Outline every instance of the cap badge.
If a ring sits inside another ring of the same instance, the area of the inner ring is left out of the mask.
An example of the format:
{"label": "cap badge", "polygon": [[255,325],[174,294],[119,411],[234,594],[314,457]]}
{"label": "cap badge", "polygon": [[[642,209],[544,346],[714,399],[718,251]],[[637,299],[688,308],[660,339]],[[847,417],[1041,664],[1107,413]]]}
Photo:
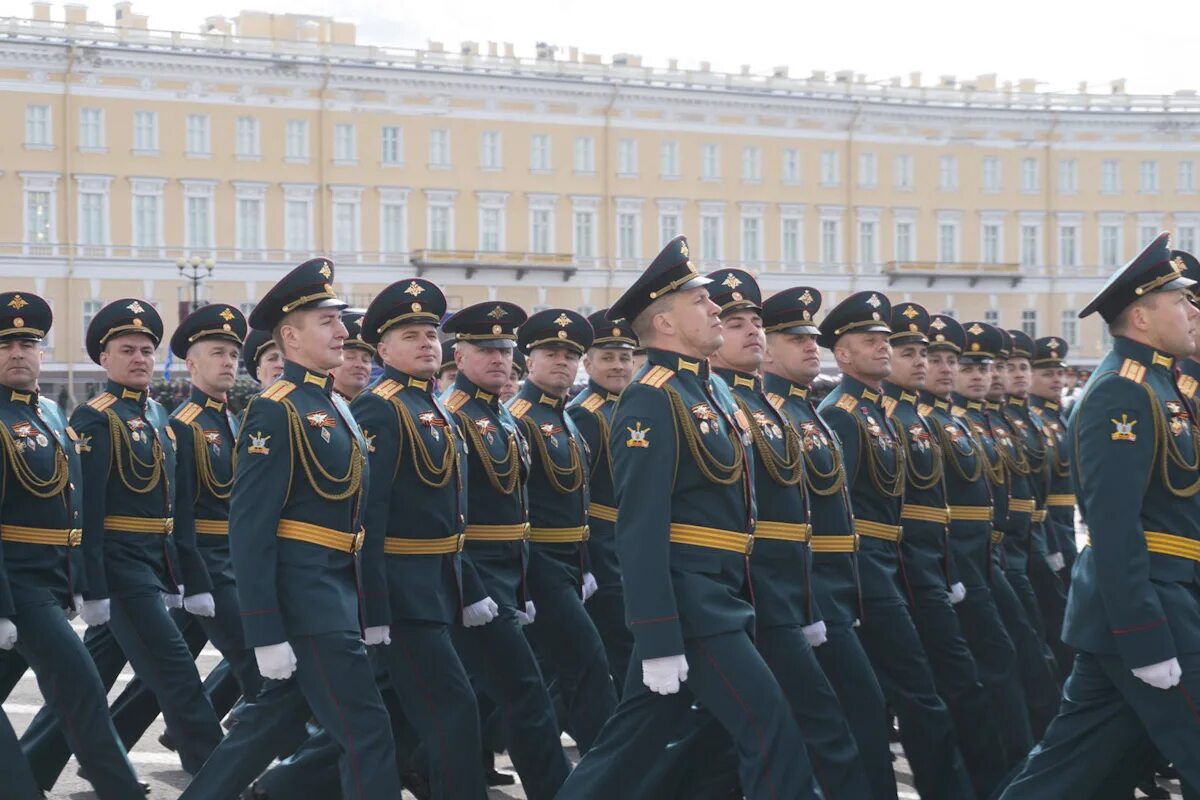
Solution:
{"label": "cap badge", "polygon": [[802,313],[802,318],[807,321],[811,319],[811,315],[809,311],[806,308]]}
{"label": "cap badge", "polygon": [[611,335],[614,337],[620,337],[621,333],[621,329],[618,327],[613,327]]}
{"label": "cap badge", "polygon": [[323,260],[321,268],[317,271],[321,275],[327,280],[331,279],[332,272],[330,268],[329,262]]}
{"label": "cap badge", "polygon": [[219,316],[224,320],[228,322],[234,318],[234,313],[229,308],[225,308],[220,312]]}
{"label": "cap badge", "polygon": [[560,327],[564,328],[568,326],[571,322],[571,320],[565,313],[561,313],[553,322]]}
{"label": "cap badge", "polygon": [[1056,351],[1060,347],[1060,343],[1055,339],[1051,339],[1047,344],[1048,348],[1052,351]]}
{"label": "cap badge", "polygon": [[733,292],[731,296],[733,301],[738,302],[743,301],[743,295],[739,292]]}
{"label": "cap badge", "polygon": [[415,281],[412,281],[408,287],[404,291],[404,293],[415,297],[418,296],[424,292],[424,288]]}
{"label": "cap badge", "polygon": [[23,298],[18,293],[7,303],[8,307],[19,310],[29,304]]}
{"label": "cap badge", "polygon": [[685,257],[689,257],[689,250],[686,241],[680,243],[680,254]]}
{"label": "cap badge", "polygon": [[421,303],[417,302],[413,302],[411,305],[412,312],[417,313],[421,312],[423,308]]}
{"label": "cap badge", "polygon": [[144,322],[139,318],[136,317],[132,319],[132,324],[136,327],[142,327]]}
{"label": "cap badge", "polygon": [[144,313],[145,309],[139,302],[135,300],[125,307],[130,311],[135,314]]}
{"label": "cap badge", "polygon": [[880,307],[882,303],[877,295],[873,294],[864,302],[868,305],[874,308]]}
{"label": "cap badge", "polygon": [[557,332],[557,337],[561,339],[565,339],[569,336],[566,330],[561,330]]}
{"label": "cap badge", "polygon": [[919,316],[919,312],[916,311],[914,307],[911,304],[906,306],[906,309],[901,313],[906,317],[911,320]]}
{"label": "cap badge", "polygon": [[501,325],[492,325],[492,332],[495,336],[501,334],[503,329]]}
{"label": "cap badge", "polygon": [[973,335],[978,336],[982,334],[985,330],[977,323],[976,323],[966,330]]}
{"label": "cap badge", "polygon": [[798,299],[801,303],[807,304],[812,303],[814,299],[811,293],[807,289]]}
{"label": "cap badge", "polygon": [[24,327],[24,322],[23,318],[17,317],[13,319],[13,326],[19,328]]}
{"label": "cap badge", "polygon": [[941,330],[946,327],[946,323],[940,318],[935,318],[930,324],[930,328],[937,330]]}
{"label": "cap badge", "polygon": [[488,316],[494,319],[499,319],[504,317],[506,313],[503,307],[497,305],[492,311],[488,312]]}
{"label": "cap badge", "polygon": [[729,274],[721,284],[732,289],[741,285],[742,281],[732,274]]}

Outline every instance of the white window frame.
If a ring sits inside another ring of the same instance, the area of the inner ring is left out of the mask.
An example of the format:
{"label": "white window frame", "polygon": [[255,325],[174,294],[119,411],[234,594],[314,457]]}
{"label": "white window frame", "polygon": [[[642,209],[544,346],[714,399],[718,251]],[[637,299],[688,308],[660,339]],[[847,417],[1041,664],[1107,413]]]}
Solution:
{"label": "white window frame", "polygon": [[[206,255],[216,249],[216,224],[215,189],[218,181],[205,179],[180,179],[183,189],[184,248],[189,254],[195,251]],[[207,244],[195,244],[196,238],[189,208],[191,199],[206,200],[208,206],[206,240]]]}
{"label": "white window frame", "polygon": [[[962,213],[957,211],[942,211],[937,214],[936,224],[937,263],[948,264],[962,263]],[[947,240],[946,236],[948,230],[950,234],[949,244],[952,252],[946,253]]]}
{"label": "white window frame", "polygon": [[958,161],[957,156],[950,154],[944,154],[939,156],[938,167],[938,189],[942,192],[952,192],[957,191],[959,183],[958,178]]}
{"label": "white window frame", "polygon": [[[657,201],[658,221],[658,245],[661,250],[667,243],[677,235],[683,232],[684,225],[683,220],[684,201],[676,199],[661,199]],[[671,229],[667,228],[667,220],[674,220]]]}
{"label": "white window frame", "polygon": [[1027,308],[1022,310],[1020,329],[1032,338],[1036,338],[1039,327],[1039,311],[1035,308]]}
{"label": "white window frame", "polygon": [[[164,189],[167,178],[147,178],[129,177],[131,192],[131,216],[130,241],[135,257],[154,256],[161,256],[164,245],[164,222],[165,212]],[[150,232],[152,243],[148,244],[139,243],[139,215],[138,202],[139,198],[151,198],[155,200],[156,209],[154,230]]]}
{"label": "white window frame", "polygon": [[[138,156],[159,156],[159,135],[158,112],[153,110],[138,109],[133,112],[133,143],[132,154]],[[149,120],[149,141],[140,141],[141,135],[139,131],[142,127],[141,120]]]}
{"label": "white window frame", "polygon": [[106,137],[106,115],[104,107],[80,107],[79,118],[79,142],[78,149],[80,153],[102,154],[108,152]]}
{"label": "white window frame", "polygon": [[1023,194],[1035,194],[1040,192],[1040,167],[1038,159],[1033,157],[1026,157],[1021,160],[1020,191]]}
{"label": "white window frame", "polygon": [[535,174],[547,174],[552,172],[552,141],[550,135],[546,133],[531,134],[530,143],[530,173]]}
{"label": "white window frame", "polygon": [[[424,192],[426,203],[426,227],[425,236],[426,248],[432,250],[454,250],[456,242],[455,235],[455,201],[458,191],[441,189],[435,190],[427,188]],[[446,244],[445,248],[433,246],[433,216],[432,209],[447,209],[446,218]]]}
{"label": "white window frame", "polygon": [[[314,230],[313,215],[316,184],[300,183],[284,183],[282,186],[284,194],[283,223],[283,236],[282,247],[290,259],[297,257],[305,257],[313,251]],[[292,207],[288,204],[301,204],[305,205],[306,217],[303,230],[299,232],[293,229],[293,222],[288,210]],[[291,246],[297,243],[292,241],[302,231],[304,240],[296,247]]]}
{"label": "white window frame", "polygon": [[[528,193],[526,197],[528,206],[528,231],[529,253],[549,254],[555,252],[556,214],[555,216],[558,194]],[[546,240],[543,248],[537,248],[535,223],[541,214],[546,214],[545,220],[546,226]]]}
{"label": "white window frame", "polygon": [[24,149],[29,150],[49,150],[53,148],[53,111],[51,105],[35,103],[25,105],[25,126]]}
{"label": "white window frame", "polygon": [[[643,202],[641,198],[620,197],[615,199],[616,210],[615,217],[616,223],[614,232],[615,250],[618,266],[637,266],[642,256],[642,215],[641,210]],[[621,245],[622,241],[623,217],[633,217],[632,246],[629,251],[623,252]]]}
{"label": "white window frame", "polygon": [[702,181],[708,181],[712,182],[721,180],[721,147],[719,143],[710,142],[702,144],[701,175]]}
{"label": "white window frame", "polygon": [[[839,206],[821,206],[817,209],[819,213],[818,241],[819,249],[818,255],[819,261],[822,265],[841,267],[844,263],[844,247],[842,227],[843,219],[843,209]],[[829,246],[832,242],[832,252]]]}
{"label": "white window frame", "polygon": [[740,202],[739,207],[739,250],[742,263],[754,267],[761,267],[765,262],[765,204],[754,202]]}
{"label": "white window frame", "polygon": [[982,161],[982,188],[985,193],[996,193],[1001,192],[1003,187],[1002,172],[1002,162],[1000,158],[996,156],[985,156]]}
{"label": "white window frame", "polygon": [[446,128],[436,128],[430,130],[429,137],[428,168],[441,170],[452,168],[452,146],[451,131]]}
{"label": "white window frame", "polygon": [[480,168],[484,171],[499,171],[502,167],[502,132],[498,130],[485,130],[480,133]]}
{"label": "white window frame", "polygon": [[[724,228],[725,206],[725,201],[700,201],[698,204],[700,225],[699,258],[708,264],[716,265],[724,262],[725,242]],[[715,233],[715,244],[710,240],[709,232]]]}
{"label": "white window frame", "polygon": [[894,188],[901,191],[911,191],[915,188],[914,167],[914,160],[912,155],[908,154],[900,154],[895,156],[893,163],[894,175]]}
{"label": "white window frame", "polygon": [[1157,160],[1147,159],[1140,162],[1139,167],[1139,193],[1145,195],[1155,195],[1159,193],[1160,187],[1160,183],[1159,166]]}
{"label": "white window frame", "polygon": [[877,160],[875,152],[865,152],[859,154],[858,158],[857,179],[857,184],[859,188],[864,188],[869,189],[876,188],[878,184],[877,177]]}
{"label": "white window frame", "polygon": [[[855,236],[855,250],[856,264],[860,267],[877,267],[880,263],[880,255],[881,251],[880,242],[881,235],[880,214],[879,209],[859,209],[857,213]],[[870,240],[865,242],[865,237],[869,230]]]}
{"label": "white window frame", "polygon": [[762,177],[762,147],[755,145],[744,145],[742,155],[742,183],[755,184],[761,183]]}
{"label": "white window frame", "polygon": [[828,188],[840,186],[840,154],[835,150],[823,150],[820,154],[820,173],[819,178],[820,186]]}
{"label": "white window frame", "polygon": [[782,151],[781,160],[781,182],[787,185],[792,186],[799,185],[802,179],[801,160],[800,150],[797,148],[786,148]]}
{"label": "white window frame", "polygon": [[404,130],[402,125],[383,125],[380,130],[380,165],[387,167],[403,167],[405,163],[404,150]]}
{"label": "white window frame", "polygon": [[1066,158],[1058,160],[1058,193],[1061,195],[1075,195],[1079,192],[1078,165],[1077,159],[1072,158]]}
{"label": "white window frame", "polygon": [[1119,159],[1105,159],[1101,162],[1100,179],[1100,192],[1104,195],[1119,195],[1121,192],[1121,163]]}
{"label": "white window frame", "polygon": [[1194,194],[1197,192],[1196,169],[1196,164],[1195,160],[1189,159],[1182,159],[1177,163],[1176,173],[1177,193],[1182,194]]}
{"label": "white window frame", "polygon": [[1068,347],[1075,348],[1079,346],[1078,326],[1079,321],[1077,309],[1063,309],[1060,315],[1060,337],[1065,340]]}
{"label": "white window frame", "polygon": [[[598,196],[578,196],[571,196],[572,212],[572,251],[578,263],[585,264],[591,264],[597,257],[598,233],[597,229],[599,204],[600,200]],[[586,217],[586,231],[581,231],[581,224]],[[581,239],[581,232],[586,236],[586,240]]]}
{"label": "white window frame", "polygon": [[[1098,264],[1103,269],[1113,269],[1122,265],[1124,249],[1124,229],[1123,214],[1117,213],[1100,215],[1098,229]],[[1111,243],[1111,253],[1107,252],[1110,246],[1109,233],[1114,234]]]}
{"label": "white window frame", "polygon": [[617,140],[617,164],[616,175],[620,178],[630,178],[637,177],[639,172],[638,157],[638,143],[636,139],[626,137]]}
{"label": "white window frame", "polygon": [[[1045,255],[1044,213],[1040,212],[1023,212],[1018,214],[1018,262],[1022,269],[1035,269],[1044,266],[1047,262]],[[1026,229],[1034,229],[1035,258],[1032,263],[1027,263],[1026,236]]]}
{"label": "white window frame", "polygon": [[[802,266],[805,262],[804,239],[804,207],[800,205],[789,205],[779,206],[780,230],[780,240],[779,245],[780,261],[785,268],[789,266]],[[789,257],[789,248],[787,242],[789,235],[788,227],[795,227],[795,249],[794,256]]]}
{"label": "white window frame", "polygon": [[212,157],[211,136],[211,117],[208,113],[196,113],[187,114],[185,121],[185,157],[192,159],[206,159]]}
{"label": "white window frame", "polygon": [[679,143],[675,140],[663,140],[660,145],[660,178],[666,180],[676,180],[681,177],[679,151]]}
{"label": "white window frame", "polygon": [[[340,262],[357,262],[361,260],[362,246],[362,199],[363,187],[358,185],[343,185],[335,184],[330,186],[330,235],[329,239],[331,251]],[[338,243],[339,206],[347,206],[351,208],[352,229],[351,240],[348,247],[345,242]]]}
{"label": "white window frame", "polygon": [[310,125],[307,119],[293,119],[286,120],[285,127],[285,163],[294,164],[308,164],[310,159],[309,134]]}
{"label": "white window frame", "polygon": [[[105,256],[111,255],[111,189],[112,175],[93,175],[75,174],[77,201],[76,207],[77,229],[77,239],[81,247],[90,249],[99,248]],[[100,241],[86,242],[84,211],[84,196],[101,196]]]}
{"label": "white window frame", "polygon": [[[409,250],[408,213],[408,203],[409,189],[397,187],[376,187],[379,198],[379,250],[381,259],[391,262],[406,260]],[[389,242],[389,228],[387,221],[389,213],[397,213],[399,222],[398,242]],[[388,210],[399,208],[398,212]]]}
{"label": "white window frame", "polygon": [[354,123],[346,122],[336,122],[333,127],[333,161],[334,165],[351,166],[356,165],[358,160],[357,149],[357,127]]}
{"label": "white window frame", "polygon": [[596,171],[595,160],[595,136],[576,136],[574,142],[574,174],[579,175],[594,175]]}
{"label": "white window frame", "polygon": [[[1005,247],[1005,221],[1003,213],[981,215],[980,230],[980,263],[989,264],[999,264],[1004,263]],[[988,254],[988,230],[995,228],[995,253]]]}
{"label": "white window frame", "polygon": [[[235,207],[235,257],[239,260],[261,260],[267,247],[266,236],[266,194],[269,184],[265,182],[249,181],[234,181]],[[243,201],[258,203],[259,218],[256,225],[251,226],[243,211]]]}
{"label": "white window frame", "polygon": [[[899,263],[912,263],[917,261],[917,246],[918,242],[917,229],[917,216],[914,210],[893,210],[893,256],[895,261]],[[902,252],[902,239],[907,239],[908,251]],[[906,234],[902,237],[902,225]]]}
{"label": "white window frame", "polygon": [[[504,252],[507,246],[506,237],[507,219],[506,210],[508,192],[477,192],[479,223],[478,249],[482,252]],[[486,221],[493,214],[496,220],[495,239],[494,247],[490,247],[485,238],[489,233]]]}

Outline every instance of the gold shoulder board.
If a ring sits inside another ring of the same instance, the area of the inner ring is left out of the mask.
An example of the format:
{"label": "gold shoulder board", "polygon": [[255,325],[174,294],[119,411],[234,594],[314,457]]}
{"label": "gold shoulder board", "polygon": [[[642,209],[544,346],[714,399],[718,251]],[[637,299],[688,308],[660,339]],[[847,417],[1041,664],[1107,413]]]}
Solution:
{"label": "gold shoulder board", "polygon": [[770,405],[776,410],[781,409],[784,404],[785,400],[782,396],[776,393],[767,393],[767,399]]}
{"label": "gold shoulder board", "polygon": [[951,408],[951,412],[952,416],[957,417],[965,417],[967,413],[966,409],[956,406]]}
{"label": "gold shoulder board", "polygon": [[856,398],[849,394],[844,394],[835,402],[835,407],[848,412],[853,412],[856,405]]}
{"label": "gold shoulder board", "polygon": [[387,379],[376,386],[372,391],[372,393],[388,401],[403,388],[403,384],[393,379]]}
{"label": "gold shoulder board", "polygon": [[605,402],[604,398],[597,394],[592,394],[581,403],[581,406],[586,410],[593,413],[602,408]]}
{"label": "gold shoulder board", "polygon": [[265,399],[278,402],[284,399],[296,388],[296,384],[288,380],[280,379],[274,383],[263,392],[261,396]]}
{"label": "gold shoulder board", "polygon": [[532,405],[529,401],[522,398],[513,400],[509,407],[509,411],[515,419],[523,419],[528,412]]}
{"label": "gold shoulder board", "polygon": [[98,411],[104,411],[110,407],[116,400],[116,396],[108,392],[104,392],[89,401],[86,405]]}
{"label": "gold shoulder board", "polygon": [[933,409],[931,405],[922,403],[917,406],[918,414],[922,416],[926,416],[930,415]]}
{"label": "gold shoulder board", "polygon": [[1122,377],[1139,384],[1143,382],[1146,370],[1145,366],[1139,362],[1133,359],[1125,359],[1118,374]]}
{"label": "gold shoulder board", "polygon": [[639,383],[651,386],[655,388],[660,388],[676,373],[672,370],[661,366],[655,366],[650,370],[640,379]]}
{"label": "gold shoulder board", "polygon": [[201,412],[202,408],[196,403],[189,401],[177,409],[172,415],[173,418],[185,424],[191,424]]}
{"label": "gold shoulder board", "polygon": [[446,407],[452,412],[456,412],[469,401],[470,397],[466,392],[456,389],[448,398],[445,402]]}

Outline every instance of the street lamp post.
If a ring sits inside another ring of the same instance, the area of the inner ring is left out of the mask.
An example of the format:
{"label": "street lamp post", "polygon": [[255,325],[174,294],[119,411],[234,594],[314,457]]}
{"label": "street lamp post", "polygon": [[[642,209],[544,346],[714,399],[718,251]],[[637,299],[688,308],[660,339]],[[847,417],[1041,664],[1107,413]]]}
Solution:
{"label": "street lamp post", "polygon": [[181,277],[190,281],[192,290],[190,308],[194,312],[199,306],[199,287],[205,278],[211,278],[215,264],[212,258],[201,259],[198,255],[194,255],[189,259],[179,258],[176,263]]}

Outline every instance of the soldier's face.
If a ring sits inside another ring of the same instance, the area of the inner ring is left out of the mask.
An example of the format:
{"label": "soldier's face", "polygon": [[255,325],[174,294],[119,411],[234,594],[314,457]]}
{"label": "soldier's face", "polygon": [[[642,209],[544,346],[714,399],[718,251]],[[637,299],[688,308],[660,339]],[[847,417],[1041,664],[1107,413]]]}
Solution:
{"label": "soldier's face", "polygon": [[955,377],[955,386],[958,393],[969,400],[982,401],[987,395],[992,384],[992,377],[993,369],[991,364],[969,363],[963,363],[958,365],[957,373]]}
{"label": "soldier's face", "polygon": [[709,299],[709,294],[706,288],[701,287],[679,293],[669,311],[664,313],[681,343],[687,347],[688,353],[708,357],[720,348],[723,342],[719,307]]}
{"label": "soldier's face", "polygon": [[861,332],[844,334],[837,342],[835,348],[839,355],[839,361],[845,370],[852,373],[856,377],[870,381],[877,381],[888,377],[892,369],[892,350],[889,340],[889,334],[881,332]]}
{"label": "soldier's face", "polygon": [[460,342],[455,349],[455,357],[458,370],[462,372],[466,378],[487,392],[498,394],[508,380],[512,366],[512,349],[507,347],[481,347],[469,342]]}
{"label": "soldier's face", "polygon": [[633,373],[634,357],[632,349],[624,348],[593,348],[583,357],[583,366],[589,377],[609,393],[620,394],[630,383]]}
{"label": "soldier's face", "polygon": [[284,368],[284,357],[278,347],[272,344],[267,347],[260,356],[256,373],[256,378],[260,384],[265,387],[270,385],[276,381],[282,373]]}
{"label": "soldier's face", "polygon": [[773,333],[767,335],[767,348],[764,360],[764,369],[806,387],[819,374],[821,369],[820,350],[815,335],[803,334]]}
{"label": "soldier's face", "polygon": [[1022,398],[1028,396],[1031,379],[1031,362],[1025,358],[1009,358],[1006,364],[1004,378],[1005,391],[1008,395]]}
{"label": "soldier's face", "polygon": [[990,379],[986,394],[988,399],[994,401],[1002,399],[1005,393],[1005,382],[1006,360],[1002,359],[997,359],[991,366],[989,375]]}
{"label": "soldier's face", "polygon": [[500,402],[505,403],[517,394],[520,388],[520,383],[522,376],[520,369],[515,364],[510,371],[509,379],[499,393]]}
{"label": "soldier's face", "polygon": [[457,366],[452,364],[443,368],[438,376],[438,385],[439,391],[443,391],[454,384],[458,374],[458,370]]}
{"label": "soldier's face", "polygon": [[336,308],[320,308],[296,313],[293,322],[282,326],[283,340],[295,360],[302,365],[311,369],[328,372],[341,365],[344,359],[344,342],[348,335],[347,329],[340,319],[340,310]]}
{"label": "soldier's face", "polygon": [[1200,312],[1190,300],[1191,293],[1184,289],[1151,294],[1149,302],[1141,306],[1139,310],[1144,311],[1145,331],[1150,345],[1180,359],[1195,354],[1197,343],[1196,327]]}
{"label": "soldier's face", "polygon": [[373,357],[372,353],[359,347],[344,348],[343,357],[343,364],[333,369],[330,373],[334,380],[334,386],[343,394],[351,398],[355,397],[365,389],[369,382]]}
{"label": "soldier's face", "polygon": [[378,346],[381,359],[387,364],[400,371],[421,379],[429,379],[434,375],[439,365],[441,350],[437,328],[430,324],[410,324],[392,328],[386,331]]}
{"label": "soldier's face", "polygon": [[142,390],[148,387],[152,380],[155,361],[155,344],[149,336],[144,334],[127,334],[108,341],[100,355],[100,363],[112,380],[131,389]]}
{"label": "soldier's face", "polygon": [[577,374],[580,358],[579,352],[572,347],[556,345],[534,348],[527,357],[527,365],[530,380],[542,390],[560,397],[564,395],[573,383]]}
{"label": "soldier's face", "polygon": [[721,334],[724,341],[715,355],[716,359],[724,366],[748,373],[757,373],[762,365],[765,353],[766,336],[763,330],[761,316],[753,310],[745,310],[726,315],[722,321],[723,328]]}
{"label": "soldier's face", "polygon": [[1057,402],[1061,397],[1065,382],[1065,369],[1056,367],[1035,369],[1032,375],[1031,392],[1041,398]]}
{"label": "soldier's face", "polygon": [[888,380],[908,391],[915,392],[925,388],[928,372],[928,363],[927,346],[919,343],[910,343],[893,349],[891,361],[891,372]]}
{"label": "soldier's face", "polygon": [[208,339],[198,342],[190,347],[187,354],[186,364],[194,384],[203,391],[218,397],[223,396],[234,384],[236,380],[238,359],[240,347],[232,342]]}
{"label": "soldier's face", "polygon": [[958,355],[952,351],[940,349],[928,352],[928,374],[925,388],[935,395],[942,397],[948,396],[955,388],[956,377],[959,369]]}
{"label": "soldier's face", "polygon": [[5,339],[0,342],[0,384],[17,390],[28,391],[36,387],[42,363],[42,351],[40,342],[26,339],[17,340]]}

